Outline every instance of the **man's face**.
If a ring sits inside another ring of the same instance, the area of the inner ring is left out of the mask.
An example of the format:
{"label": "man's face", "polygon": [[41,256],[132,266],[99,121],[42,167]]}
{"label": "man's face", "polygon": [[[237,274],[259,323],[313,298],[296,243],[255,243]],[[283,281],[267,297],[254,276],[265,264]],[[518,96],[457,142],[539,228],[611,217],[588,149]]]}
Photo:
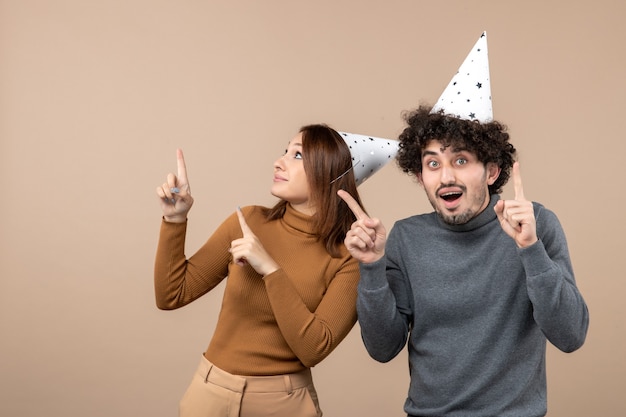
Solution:
{"label": "man's face", "polygon": [[493,162],[486,165],[479,161],[474,153],[465,150],[446,148],[437,140],[432,140],[422,152],[422,172],[417,175],[419,182],[424,188],[431,204],[440,217],[448,224],[465,224],[484,210],[489,203],[489,193],[488,186],[494,183],[501,171]]}

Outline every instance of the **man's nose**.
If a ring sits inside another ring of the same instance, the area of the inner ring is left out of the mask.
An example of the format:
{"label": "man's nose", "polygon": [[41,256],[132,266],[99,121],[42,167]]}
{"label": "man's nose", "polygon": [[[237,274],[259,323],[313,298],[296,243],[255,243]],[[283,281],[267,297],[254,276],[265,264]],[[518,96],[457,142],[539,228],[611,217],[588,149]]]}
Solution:
{"label": "man's nose", "polygon": [[454,170],[452,167],[448,166],[443,166],[441,170],[441,182],[444,184],[451,184],[455,183],[455,175]]}

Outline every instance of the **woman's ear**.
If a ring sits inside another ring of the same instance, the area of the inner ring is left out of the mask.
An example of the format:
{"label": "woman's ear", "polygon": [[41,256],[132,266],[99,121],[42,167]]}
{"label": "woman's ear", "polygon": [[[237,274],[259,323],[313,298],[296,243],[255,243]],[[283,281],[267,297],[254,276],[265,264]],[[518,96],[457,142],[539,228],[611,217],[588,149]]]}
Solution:
{"label": "woman's ear", "polygon": [[492,162],[488,163],[486,167],[487,173],[487,184],[492,186],[499,177],[501,170],[501,168],[495,163]]}

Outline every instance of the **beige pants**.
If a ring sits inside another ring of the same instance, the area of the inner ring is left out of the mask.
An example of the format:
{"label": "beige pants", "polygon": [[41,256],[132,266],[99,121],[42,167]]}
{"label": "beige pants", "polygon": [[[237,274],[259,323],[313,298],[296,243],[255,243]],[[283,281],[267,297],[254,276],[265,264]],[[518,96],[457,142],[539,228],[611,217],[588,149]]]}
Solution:
{"label": "beige pants", "polygon": [[179,409],[179,417],[264,417],[268,416],[283,417],[321,417],[322,413],[320,409],[310,370],[292,374],[274,376],[248,377],[233,375],[216,367],[202,355],[200,364],[188,388],[180,402]]}

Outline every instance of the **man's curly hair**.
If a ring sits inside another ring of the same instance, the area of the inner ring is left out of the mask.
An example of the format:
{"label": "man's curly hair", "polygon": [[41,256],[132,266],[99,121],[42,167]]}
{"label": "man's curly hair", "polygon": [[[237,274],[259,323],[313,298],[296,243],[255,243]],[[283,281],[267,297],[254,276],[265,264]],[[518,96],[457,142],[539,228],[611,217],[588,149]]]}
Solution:
{"label": "man's curly hair", "polygon": [[499,177],[489,188],[490,194],[501,194],[503,186],[508,182],[516,151],[510,141],[506,126],[496,121],[485,123],[460,119],[453,116],[446,115],[441,111],[431,114],[431,106],[421,105],[415,110],[405,113],[403,118],[408,125],[399,136],[400,143],[396,161],[401,170],[410,175],[416,175],[422,173],[422,152],[431,140],[438,140],[446,148],[450,147],[455,150],[465,150],[474,153],[478,160],[484,164],[492,162],[497,164],[501,170]]}

